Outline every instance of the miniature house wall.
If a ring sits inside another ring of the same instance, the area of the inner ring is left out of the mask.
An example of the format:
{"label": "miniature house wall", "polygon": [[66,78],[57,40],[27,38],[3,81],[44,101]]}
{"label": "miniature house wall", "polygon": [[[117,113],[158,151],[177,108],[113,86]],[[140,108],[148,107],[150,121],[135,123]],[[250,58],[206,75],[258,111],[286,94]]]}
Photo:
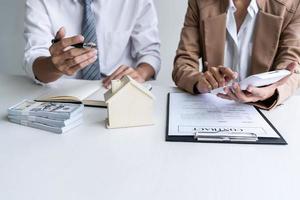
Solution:
{"label": "miniature house wall", "polygon": [[117,88],[112,89],[105,94],[108,111],[108,115],[107,128],[119,128],[139,126],[154,125],[154,119],[153,115],[154,109],[154,96],[145,88],[140,84],[133,80],[129,77],[124,77],[120,82],[116,82]]}

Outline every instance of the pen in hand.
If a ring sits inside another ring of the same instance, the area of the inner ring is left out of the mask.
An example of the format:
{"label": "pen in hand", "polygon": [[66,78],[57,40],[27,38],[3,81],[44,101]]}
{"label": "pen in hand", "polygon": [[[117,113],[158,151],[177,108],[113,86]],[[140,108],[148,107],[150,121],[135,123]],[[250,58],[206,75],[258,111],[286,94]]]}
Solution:
{"label": "pen in hand", "polygon": [[[70,46],[77,48],[95,48],[96,50],[97,46],[95,43],[89,42],[91,43],[80,43],[72,45]],[[60,41],[60,39],[54,39],[50,42],[52,42],[52,44],[56,43]]]}

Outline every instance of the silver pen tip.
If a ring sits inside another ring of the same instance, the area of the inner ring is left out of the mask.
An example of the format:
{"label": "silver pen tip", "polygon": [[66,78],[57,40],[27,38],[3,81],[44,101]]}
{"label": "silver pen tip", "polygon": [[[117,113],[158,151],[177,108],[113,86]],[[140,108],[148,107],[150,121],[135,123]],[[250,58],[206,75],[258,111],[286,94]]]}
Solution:
{"label": "silver pen tip", "polygon": [[84,43],[83,46],[85,48],[95,48],[98,46],[94,43],[90,42],[91,43]]}

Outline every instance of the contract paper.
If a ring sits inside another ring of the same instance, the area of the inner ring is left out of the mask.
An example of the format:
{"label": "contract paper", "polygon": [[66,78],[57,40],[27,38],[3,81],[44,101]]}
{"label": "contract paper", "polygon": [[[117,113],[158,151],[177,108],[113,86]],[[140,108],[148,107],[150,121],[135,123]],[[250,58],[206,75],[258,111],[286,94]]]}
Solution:
{"label": "contract paper", "polygon": [[197,130],[199,132],[217,131],[215,130],[234,132],[255,133],[257,137],[270,138],[281,138],[270,125],[256,109],[254,106],[239,103],[232,101],[222,99],[212,94],[204,94],[196,96],[184,93],[170,93],[169,116],[169,136],[193,136]]}

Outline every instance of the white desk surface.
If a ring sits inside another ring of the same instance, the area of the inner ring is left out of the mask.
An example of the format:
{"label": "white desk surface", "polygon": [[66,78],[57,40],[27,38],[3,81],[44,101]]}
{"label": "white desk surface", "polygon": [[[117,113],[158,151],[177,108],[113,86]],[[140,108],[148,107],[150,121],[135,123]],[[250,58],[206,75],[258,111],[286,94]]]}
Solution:
{"label": "white desk surface", "polygon": [[156,125],[151,127],[110,130],[105,129],[104,122],[106,115],[106,110],[97,108],[85,108],[85,121],[83,125],[63,135],[58,135],[10,123],[6,120],[6,108],[26,98],[34,98],[44,89],[40,86],[34,85],[31,81],[21,76],[10,76],[6,77],[2,75],[0,79],[0,200],[124,200],[192,200],[196,199],[213,200],[300,200],[300,131],[298,130],[300,121],[300,96],[293,97],[284,105],[266,114],[288,142],[286,146],[220,144],[182,143],[175,143],[165,142],[166,118],[166,101],[167,93],[171,88],[154,87],[153,91],[157,98],[156,115]]}

